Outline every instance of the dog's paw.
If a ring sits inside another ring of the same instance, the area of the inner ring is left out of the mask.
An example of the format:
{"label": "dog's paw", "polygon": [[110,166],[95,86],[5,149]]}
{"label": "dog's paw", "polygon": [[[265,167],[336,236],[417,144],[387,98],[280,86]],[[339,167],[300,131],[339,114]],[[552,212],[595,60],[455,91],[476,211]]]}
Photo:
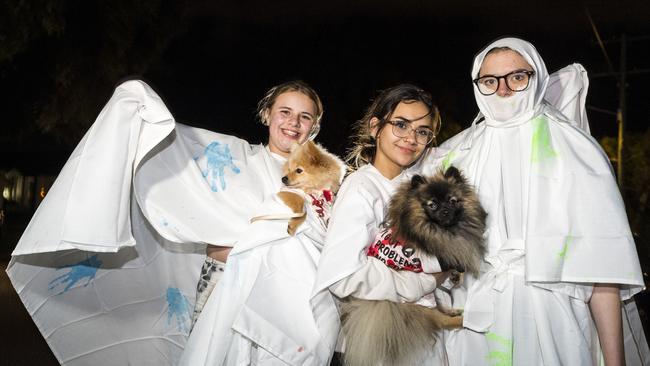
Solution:
{"label": "dog's paw", "polygon": [[450,277],[449,275],[450,281],[455,285],[453,286],[457,286],[463,282],[463,272],[458,271],[458,270],[453,269],[451,270],[450,271]]}
{"label": "dog's paw", "polygon": [[288,223],[288,225],[287,232],[292,236],[294,236],[299,226],[306,220],[306,216],[304,214],[303,216],[295,218],[290,219]]}
{"label": "dog's paw", "polygon": [[298,229],[301,224],[305,221],[305,217],[303,216],[304,217],[293,218],[289,220],[288,224],[287,231],[289,235],[294,236]]}
{"label": "dog's paw", "polygon": [[449,308],[451,309],[446,309],[446,314],[453,317],[461,316],[463,313],[463,309],[455,309]]}
{"label": "dog's paw", "polygon": [[294,236],[296,232],[298,227],[295,223],[289,222],[287,229],[287,233],[292,236]]}
{"label": "dog's paw", "polygon": [[461,316],[463,313],[463,309],[452,308],[447,306],[441,305],[443,304],[438,303],[437,305],[437,309],[444,314],[448,316],[453,317]]}
{"label": "dog's paw", "polygon": [[446,328],[450,329],[457,328],[462,328],[463,326],[463,317],[461,316],[456,316],[449,318],[449,320],[447,324],[446,323]]}

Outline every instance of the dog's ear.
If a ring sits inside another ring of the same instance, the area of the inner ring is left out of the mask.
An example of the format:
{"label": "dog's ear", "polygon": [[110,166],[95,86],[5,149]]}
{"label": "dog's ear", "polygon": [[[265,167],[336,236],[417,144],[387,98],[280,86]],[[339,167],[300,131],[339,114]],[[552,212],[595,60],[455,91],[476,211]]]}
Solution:
{"label": "dog's ear", "polygon": [[411,180],[411,189],[416,188],[422,184],[426,183],[426,179],[422,176],[420,175],[414,175]]}
{"label": "dog's ear", "polygon": [[445,171],[444,176],[446,178],[450,178],[456,181],[456,182],[463,183],[465,182],[464,178],[460,172],[457,168],[453,166],[449,166],[447,170]]}
{"label": "dog's ear", "polygon": [[308,140],[302,145],[303,147],[304,154],[309,160],[311,165],[315,167],[326,167],[325,155],[323,153],[322,149],[319,145],[312,141]]}

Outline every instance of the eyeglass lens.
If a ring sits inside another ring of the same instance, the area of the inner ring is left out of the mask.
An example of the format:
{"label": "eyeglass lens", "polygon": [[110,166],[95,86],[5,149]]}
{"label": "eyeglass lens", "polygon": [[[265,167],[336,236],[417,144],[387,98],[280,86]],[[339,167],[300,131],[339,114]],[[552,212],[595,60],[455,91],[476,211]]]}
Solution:
{"label": "eyeglass lens", "polygon": [[477,79],[477,85],[481,93],[485,95],[490,95],[495,93],[499,87],[499,80],[504,79],[506,86],[512,91],[524,91],[528,86],[530,79],[529,73],[525,71],[516,71],[502,76],[485,76]]}
{"label": "eyeglass lens", "polygon": [[409,126],[407,122],[401,121],[391,121],[390,124],[392,124],[392,130],[393,134],[397,137],[402,138],[406,137],[410,135],[411,131],[414,131],[415,141],[420,144],[425,145],[431,142],[433,138],[433,132],[425,128],[413,128]]}

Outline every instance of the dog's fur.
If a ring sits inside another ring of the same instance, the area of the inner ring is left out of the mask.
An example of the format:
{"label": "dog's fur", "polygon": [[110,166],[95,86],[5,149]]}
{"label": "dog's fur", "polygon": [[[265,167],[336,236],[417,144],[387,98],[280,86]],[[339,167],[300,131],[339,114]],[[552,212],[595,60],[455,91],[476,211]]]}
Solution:
{"label": "dog's fur", "polygon": [[[282,183],[290,189],[299,189],[308,194],[321,194],[323,190],[329,190],[332,194],[336,194],[343,178],[345,171],[345,164],[337,157],[329,152],[322,146],[312,141],[307,141],[301,145],[293,144],[289,157],[283,167]],[[304,208],[305,198],[299,194],[288,191],[280,191],[277,196],[294,212],[302,215],[289,220],[287,232],[293,236],[297,229],[306,219],[306,213]]]}
{"label": "dog's fur", "polygon": [[[456,167],[449,167],[445,173],[441,172],[429,178],[417,175],[399,187],[390,201],[385,224],[393,230],[393,235],[428,255],[436,256],[444,270],[477,273],[486,250],[483,238],[485,227],[486,213],[480,204],[477,195]],[[342,304],[342,319],[346,345],[344,361],[347,366],[396,365],[418,365],[432,348],[436,340],[436,332],[442,329],[462,327],[461,311],[438,306],[433,309],[410,303],[397,303],[389,301],[374,301],[350,299]],[[460,277],[454,279],[452,273],[452,280],[460,281]]]}
{"label": "dog's fur", "polygon": [[467,271],[477,275],[486,250],[483,240],[487,215],[480,203],[477,195],[456,167],[451,166],[446,171],[428,178],[418,175],[413,176],[410,183],[402,184],[391,199],[385,223],[394,230],[393,235],[404,240],[408,244],[432,256],[436,256],[443,270],[455,269],[461,272]]}

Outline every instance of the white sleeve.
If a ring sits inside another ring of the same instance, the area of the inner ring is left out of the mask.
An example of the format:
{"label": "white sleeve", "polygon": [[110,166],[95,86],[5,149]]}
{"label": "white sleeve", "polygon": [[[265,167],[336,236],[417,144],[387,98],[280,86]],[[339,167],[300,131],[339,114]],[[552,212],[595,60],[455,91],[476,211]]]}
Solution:
{"label": "white sleeve", "polygon": [[319,264],[319,284],[330,289],[336,295],[342,298],[351,295],[359,298],[376,300],[383,299],[395,301],[416,301],[423,295],[432,291],[436,286],[435,278],[428,274],[392,270],[380,261],[366,255],[366,251],[378,232],[383,218],[386,198],[380,197],[382,193],[371,184],[365,186],[364,181],[355,180],[344,184],[336,200],[330,221],[324,247]]}
{"label": "white sleeve", "polygon": [[374,257],[370,257],[363,266],[351,275],[330,286],[330,290],[337,296],[342,298],[350,295],[359,298],[373,300],[388,300],[398,302],[404,301],[411,302],[416,301],[426,294],[432,292],[436,287],[436,281],[433,275],[425,273],[417,273],[410,271],[397,271],[388,267],[382,262]]}
{"label": "white sleeve", "polygon": [[419,249],[416,253],[417,257],[420,259],[422,267],[423,272],[428,273],[435,273],[442,272],[442,268],[436,256],[430,255]]}

